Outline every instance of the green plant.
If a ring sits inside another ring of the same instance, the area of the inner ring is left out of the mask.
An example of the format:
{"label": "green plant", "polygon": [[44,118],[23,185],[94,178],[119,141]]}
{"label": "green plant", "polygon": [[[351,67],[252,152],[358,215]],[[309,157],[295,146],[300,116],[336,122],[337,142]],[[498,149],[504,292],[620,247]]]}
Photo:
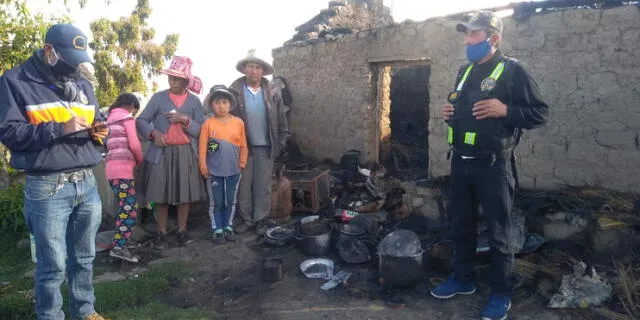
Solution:
{"label": "green plant", "polygon": [[27,235],[27,228],[23,213],[24,195],[24,186],[20,183],[13,183],[3,190],[0,191],[0,232],[6,233],[10,233],[18,235]]}

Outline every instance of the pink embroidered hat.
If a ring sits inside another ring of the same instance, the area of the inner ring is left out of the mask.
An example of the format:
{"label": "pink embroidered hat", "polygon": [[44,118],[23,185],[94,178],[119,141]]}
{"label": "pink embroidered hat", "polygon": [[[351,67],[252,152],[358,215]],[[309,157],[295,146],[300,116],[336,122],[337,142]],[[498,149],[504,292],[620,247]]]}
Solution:
{"label": "pink embroidered hat", "polygon": [[192,75],[191,70],[193,63],[191,59],[187,57],[179,56],[174,56],[172,60],[168,69],[159,70],[160,73],[172,76],[189,80],[188,90],[193,92],[197,94],[201,93],[202,87],[202,83],[201,79],[196,76]]}

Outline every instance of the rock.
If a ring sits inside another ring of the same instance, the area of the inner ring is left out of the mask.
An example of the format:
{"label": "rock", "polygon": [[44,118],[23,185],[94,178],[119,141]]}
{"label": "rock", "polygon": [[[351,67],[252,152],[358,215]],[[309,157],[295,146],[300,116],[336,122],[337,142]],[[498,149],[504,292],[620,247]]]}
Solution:
{"label": "rock", "polygon": [[414,208],[418,208],[425,204],[425,200],[421,197],[417,196],[412,199],[412,207]]}
{"label": "rock", "polygon": [[431,220],[440,220],[441,216],[438,204],[435,200],[427,200],[425,204],[418,210],[419,214]]}
{"label": "rock", "polygon": [[16,245],[18,249],[25,250],[30,248],[30,239],[20,239],[17,243]]}
{"label": "rock", "polygon": [[420,195],[426,196],[435,197],[440,195],[440,191],[438,189],[419,187],[417,187],[416,190],[417,194]]}
{"label": "rock", "polygon": [[583,226],[577,224],[575,225],[571,225],[564,221],[552,221],[550,222],[546,222],[543,227],[543,231],[545,239],[552,241],[563,240],[570,238],[586,230]]}
{"label": "rock", "polygon": [[596,259],[601,259],[604,261],[609,261],[612,259],[618,259],[628,254],[629,248],[637,247],[640,243],[640,238],[631,226],[620,226],[604,230],[599,226],[598,219],[592,219],[589,224],[588,229],[588,243],[590,250],[595,256]]}
{"label": "rock", "polygon": [[545,217],[546,220],[551,221],[565,221],[567,218],[567,213],[563,212],[554,212],[556,213],[547,214]]}
{"label": "rock", "polygon": [[344,0],[342,1],[330,1],[327,9],[324,9],[318,14],[303,24],[295,28],[297,33],[288,41],[284,45],[292,45],[301,40],[306,42],[316,39],[334,40],[341,37],[345,34],[349,34],[363,30],[367,30],[394,23],[389,7],[385,7],[382,0]]}
{"label": "rock", "polygon": [[24,278],[34,278],[35,274],[35,268],[30,268],[32,269],[27,270],[23,275]]}

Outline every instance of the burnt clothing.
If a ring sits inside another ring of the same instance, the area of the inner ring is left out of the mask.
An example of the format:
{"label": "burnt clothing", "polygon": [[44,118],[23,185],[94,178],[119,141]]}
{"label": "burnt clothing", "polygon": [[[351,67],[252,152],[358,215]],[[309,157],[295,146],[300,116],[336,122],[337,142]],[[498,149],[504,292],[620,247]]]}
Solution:
{"label": "burnt clothing", "polygon": [[[455,243],[454,276],[460,281],[470,281],[473,277],[473,267],[477,245],[477,222],[479,218],[478,206],[482,206],[487,227],[492,261],[488,279],[493,294],[512,295],[515,283],[514,256],[520,250],[524,240],[524,226],[519,216],[512,211],[517,183],[513,150],[517,145],[522,129],[533,129],[541,126],[547,122],[548,106],[542,99],[536,84],[518,62],[498,53],[486,63],[463,66],[458,73],[455,91],[449,96],[455,109],[453,117],[449,121],[448,139],[453,151],[451,162],[451,201],[449,209],[451,214],[452,236]],[[507,105],[507,117],[476,120],[472,113],[473,105],[479,100],[495,98]]]}
{"label": "burnt clothing", "polygon": [[[457,100],[453,103],[455,110],[454,115],[448,122],[453,132],[452,144],[455,151],[464,154],[485,154],[514,149],[522,129],[533,129],[541,126],[547,122],[548,106],[542,99],[536,83],[516,60],[505,57],[498,51],[492,59],[482,64],[473,64],[468,76],[461,89],[457,94]],[[480,120],[474,118],[472,112],[473,106],[477,101],[495,98],[507,105],[507,116],[503,118],[491,118]],[[488,90],[483,84],[490,82],[486,80],[499,63],[503,63],[504,69],[501,76],[493,82],[494,87]],[[456,85],[460,84],[469,65],[466,65],[459,69]],[[475,144],[468,143],[470,133],[475,134]]]}

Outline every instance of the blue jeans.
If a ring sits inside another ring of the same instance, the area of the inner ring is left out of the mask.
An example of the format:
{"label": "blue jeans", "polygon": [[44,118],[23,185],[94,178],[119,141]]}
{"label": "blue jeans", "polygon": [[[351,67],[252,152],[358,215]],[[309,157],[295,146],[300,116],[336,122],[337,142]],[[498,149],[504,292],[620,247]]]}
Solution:
{"label": "blue jeans", "polygon": [[87,169],[68,174],[54,174],[42,176],[27,175],[25,190],[25,217],[30,231],[35,239],[37,261],[36,266],[35,281],[36,311],[38,319],[65,319],[62,309],[63,302],[60,286],[65,279],[65,271],[70,289],[70,308],[73,317],[84,317],[94,312],[95,297],[92,282],[96,234],[101,221],[102,206],[95,179],[91,170]]}
{"label": "blue jeans", "polygon": [[220,230],[227,227],[231,227],[235,211],[236,195],[240,179],[240,174],[227,177],[223,177],[211,176],[210,180],[212,197],[213,201],[209,204],[213,206],[211,212],[211,216],[212,230]]}

